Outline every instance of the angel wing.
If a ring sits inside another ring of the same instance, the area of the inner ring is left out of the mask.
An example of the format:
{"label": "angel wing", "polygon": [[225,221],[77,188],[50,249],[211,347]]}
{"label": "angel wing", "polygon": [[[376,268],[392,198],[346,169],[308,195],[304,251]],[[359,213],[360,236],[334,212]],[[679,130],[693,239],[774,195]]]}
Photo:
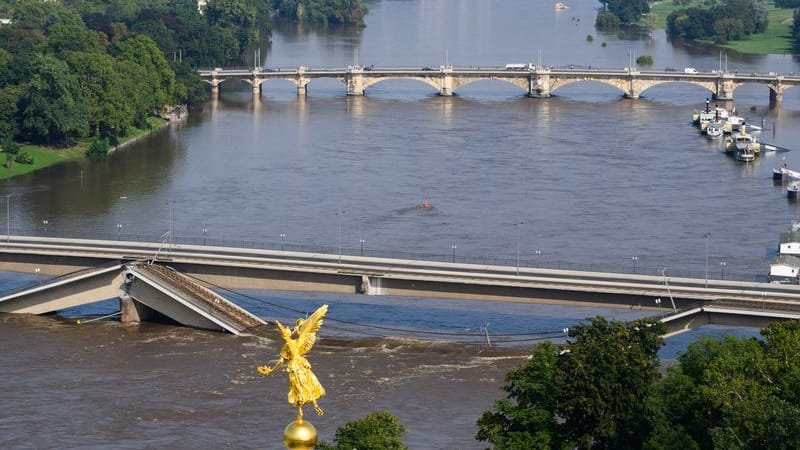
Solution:
{"label": "angel wing", "polygon": [[323,319],[328,310],[328,305],[325,304],[320,307],[310,316],[301,323],[297,331],[298,336],[296,339],[297,344],[300,355],[308,353],[315,343],[317,334],[323,322]]}

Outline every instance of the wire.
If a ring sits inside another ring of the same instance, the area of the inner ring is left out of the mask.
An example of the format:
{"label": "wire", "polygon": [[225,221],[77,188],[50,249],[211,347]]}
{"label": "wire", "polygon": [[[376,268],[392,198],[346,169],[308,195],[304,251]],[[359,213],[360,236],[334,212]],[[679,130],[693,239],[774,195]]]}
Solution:
{"label": "wire", "polygon": [[[471,333],[459,332],[435,331],[431,330],[427,331],[396,327],[392,327],[370,324],[363,324],[342,319],[327,317],[328,321],[362,328],[425,336],[450,336],[461,337],[484,338],[485,334],[481,332]],[[209,282],[200,279],[191,275],[183,274],[198,283],[203,285],[234,294],[241,297],[277,308],[304,315],[307,311],[302,310],[279,304]],[[510,333],[490,334],[495,338],[535,336],[526,339],[506,340],[502,340],[502,342],[527,342],[551,339],[556,336],[563,335],[563,330],[557,331],[539,331],[524,333]],[[366,331],[361,331],[340,327],[330,326],[334,329],[378,337],[387,337],[384,335],[367,333]]]}

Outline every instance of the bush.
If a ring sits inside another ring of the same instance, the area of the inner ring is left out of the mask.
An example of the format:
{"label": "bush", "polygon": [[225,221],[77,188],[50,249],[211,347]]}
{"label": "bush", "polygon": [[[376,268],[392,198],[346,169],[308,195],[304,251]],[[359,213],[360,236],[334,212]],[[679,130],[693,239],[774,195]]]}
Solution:
{"label": "bush", "polygon": [[637,56],[636,63],[639,65],[648,66],[652,66],[654,61],[653,62],[653,57],[650,55],[642,55],[638,57]]}
{"label": "bush", "polygon": [[19,151],[19,146],[10,138],[5,138],[2,143],[2,147],[4,152],[9,154],[16,155]]}
{"label": "bush", "polygon": [[586,38],[586,41],[589,42],[593,42],[594,40],[594,38],[592,34],[588,34]]}
{"label": "bush", "polygon": [[405,432],[405,426],[392,414],[386,410],[369,414],[361,419],[349,422],[337,429],[334,440],[337,444],[333,445],[322,441],[315,448],[321,450],[407,450],[407,446],[402,441],[401,437]]}
{"label": "bush", "polygon": [[27,164],[31,165],[35,162],[33,158],[28,152],[24,151],[23,151],[18,154],[17,155],[14,160],[19,163],[22,164]]}
{"label": "bush", "polygon": [[595,26],[597,30],[606,31],[614,31],[619,29],[620,24],[620,20],[617,16],[612,13],[608,12],[601,12],[597,15]]}
{"label": "bush", "polygon": [[104,139],[95,139],[86,151],[85,155],[91,159],[102,158],[108,153],[109,147],[108,141]]}

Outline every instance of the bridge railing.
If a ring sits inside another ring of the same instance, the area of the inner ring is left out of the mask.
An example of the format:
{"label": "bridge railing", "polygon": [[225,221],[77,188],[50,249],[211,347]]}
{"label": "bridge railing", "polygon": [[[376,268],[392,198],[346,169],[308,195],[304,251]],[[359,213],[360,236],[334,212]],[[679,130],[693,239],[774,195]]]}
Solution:
{"label": "bridge railing", "polygon": [[[175,235],[170,239],[157,235],[122,233],[100,233],[94,232],[62,234],[49,230],[39,230],[35,233],[16,230],[12,230],[12,238],[15,234],[20,236],[85,239],[155,243],[182,245],[209,246],[292,252],[316,253],[354,257],[369,257],[466,264],[502,266],[517,268],[517,256],[497,256],[475,255],[441,252],[421,252],[398,250],[377,249],[366,246],[343,246],[340,251],[339,246],[309,244],[293,242],[266,241],[220,238],[204,236],[181,236]],[[702,279],[706,278],[706,272],[702,270],[675,269],[661,266],[633,265],[629,260],[624,263],[592,262],[590,263],[565,260],[565,256],[544,253],[534,256],[522,256],[519,260],[519,268],[537,268],[660,276],[664,270],[667,277],[676,277]],[[708,280],[756,281],[767,282],[767,274],[761,275],[709,267]],[[569,258],[579,259],[582,255],[575,255]],[[0,247],[4,240],[0,237]]]}

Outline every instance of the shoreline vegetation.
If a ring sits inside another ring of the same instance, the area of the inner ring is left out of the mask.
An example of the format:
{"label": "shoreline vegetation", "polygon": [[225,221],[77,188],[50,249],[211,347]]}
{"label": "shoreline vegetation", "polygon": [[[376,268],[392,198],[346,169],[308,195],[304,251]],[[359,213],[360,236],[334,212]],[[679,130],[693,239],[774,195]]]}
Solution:
{"label": "shoreline vegetation", "polygon": [[[19,153],[26,152],[33,160],[32,165],[13,161],[10,167],[0,166],[0,180],[6,179],[31,173],[63,162],[87,159],[86,152],[93,139],[84,139],[70,147],[56,148],[32,144],[19,143]],[[158,131],[168,126],[171,122],[162,118],[153,116],[147,118],[148,129],[131,127],[126,135],[119,139],[120,143],[110,148],[109,153],[118,150]]]}
{"label": "shoreline vegetation", "polygon": [[[794,8],[777,8],[774,1],[767,2],[768,24],[765,32],[750,35],[747,39],[727,42],[723,44],[714,43],[711,39],[698,39],[697,42],[732,50],[742,53],[759,54],[793,54],[793,46],[792,27]],[[695,6],[702,7],[705,3],[701,0],[693,0],[686,4],[677,5],[674,0],[662,0],[651,4],[650,22],[660,29],[666,29],[668,15],[676,10]],[[646,23],[649,19],[643,18],[641,23]]]}

